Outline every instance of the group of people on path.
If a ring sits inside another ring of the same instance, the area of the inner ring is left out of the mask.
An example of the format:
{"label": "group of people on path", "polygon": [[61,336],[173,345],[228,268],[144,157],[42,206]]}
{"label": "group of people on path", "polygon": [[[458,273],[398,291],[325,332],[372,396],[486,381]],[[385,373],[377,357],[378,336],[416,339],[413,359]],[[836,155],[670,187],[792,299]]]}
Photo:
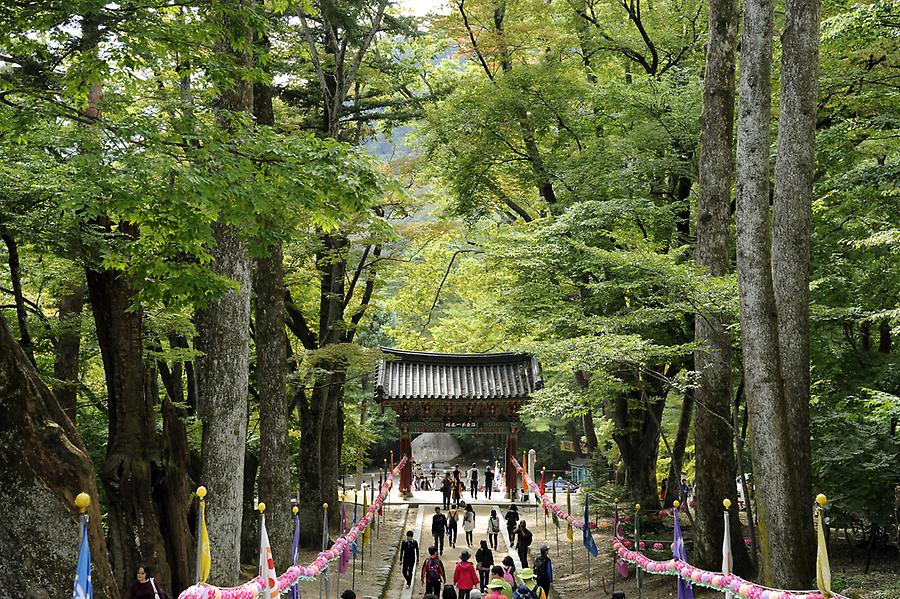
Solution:
{"label": "group of people on path", "polygon": [[[459,510],[451,507],[445,516],[440,507],[435,507],[431,528],[434,544],[428,548],[429,555],[421,562],[420,575],[427,599],[432,595],[441,599],[482,599],[483,595],[492,599],[547,599],[553,577],[548,545],[542,545],[533,569],[528,567],[529,549],[534,537],[524,520],[520,519],[517,507],[513,504],[505,515],[510,543],[517,551],[523,570],[517,574],[513,559],[506,555],[500,563],[495,565],[493,551],[499,550],[500,519],[495,509],[491,510],[487,527],[488,541],[482,540],[475,554],[475,563],[471,562],[472,554],[466,548],[461,552],[459,562],[455,565],[451,585],[447,584],[448,577],[440,556],[443,555],[445,536],[450,547],[456,547]],[[411,586],[415,569],[419,561],[419,548],[412,531],[408,531],[400,549],[403,576],[407,587]],[[475,514],[472,504],[463,504],[463,528],[466,533],[466,546],[472,549],[475,525]]]}
{"label": "group of people on path", "polygon": [[[429,555],[424,559],[420,572],[421,582],[425,590],[425,599],[430,595],[444,599],[538,599],[547,599],[552,579],[552,564],[548,554],[549,546],[541,546],[541,555],[535,561],[535,569],[524,567],[518,574],[511,556],[504,557],[500,564],[494,564],[493,555],[486,541],[482,541],[473,564],[470,560],[472,556],[468,550],[463,549],[453,571],[452,584],[448,582],[447,572],[435,546],[429,547]],[[413,565],[418,554],[418,547],[411,553],[409,548],[415,544],[410,530],[401,549],[401,558],[403,562],[403,573],[407,587],[411,587]]]}
{"label": "group of people on path", "polygon": [[482,476],[478,468],[477,463],[473,463],[471,469],[467,471],[465,477],[457,463],[452,472],[445,473],[440,486],[443,502],[443,509],[450,509],[452,505],[457,508],[461,505],[463,492],[468,488],[471,499],[478,499],[479,490],[483,488],[485,498],[490,500],[495,482],[494,471],[490,465],[486,466]]}

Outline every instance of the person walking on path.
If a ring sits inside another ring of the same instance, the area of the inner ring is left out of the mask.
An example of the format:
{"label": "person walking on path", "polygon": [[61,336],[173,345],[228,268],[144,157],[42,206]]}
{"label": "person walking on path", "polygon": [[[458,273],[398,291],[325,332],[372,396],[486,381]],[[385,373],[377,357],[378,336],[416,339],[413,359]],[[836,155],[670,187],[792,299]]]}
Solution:
{"label": "person walking on path", "polygon": [[443,509],[450,509],[451,491],[451,480],[449,474],[445,474],[444,478],[442,480],[440,490],[441,488],[443,503]]}
{"label": "person walking on path", "polygon": [[488,594],[485,595],[483,599],[507,599],[506,595],[503,592],[502,581],[491,581],[488,586],[487,590]]}
{"label": "person walking on path", "polygon": [[489,580],[490,570],[493,565],[493,554],[486,541],[482,540],[480,543],[481,545],[475,555],[475,559],[480,580],[480,589],[483,594]]}
{"label": "person walking on path", "polygon": [[435,514],[433,517],[431,530],[434,538],[434,546],[438,548],[439,553],[442,554],[444,546],[444,536],[447,530],[448,524],[447,517],[441,513],[440,507],[435,507]]}
{"label": "person walking on path", "polygon": [[443,599],[458,599],[457,593],[452,585],[446,585],[443,590],[441,597]]}
{"label": "person walking on path", "polygon": [[458,533],[458,508],[455,506],[448,510],[447,519],[447,533],[449,546],[455,549]]}
{"label": "person walking on path", "polygon": [[498,583],[503,596],[512,599],[512,586],[506,579],[507,573],[504,568],[495,565],[491,570],[491,580],[488,584],[488,589],[497,588]]}
{"label": "person walking on path", "polygon": [[550,587],[553,581],[552,562],[549,556],[549,551],[550,547],[546,544],[542,544],[540,548],[540,555],[534,561],[534,571],[536,578],[537,584],[544,590],[545,594],[549,596]]}
{"label": "person walking on path", "polygon": [[488,521],[487,532],[491,548],[497,551],[498,547],[498,537],[500,530],[500,520],[495,509],[492,509]]}
{"label": "person walking on path", "polygon": [[470,494],[472,499],[477,499],[479,484],[478,486],[479,472],[477,466],[477,464],[473,462],[471,468],[469,472]]}
{"label": "person walking on path", "polygon": [[340,594],[340,599],[356,599],[357,597],[356,593],[351,589],[347,589]]}
{"label": "person walking on path", "polygon": [[468,550],[463,550],[460,555],[460,561],[456,564],[453,576],[454,584],[458,592],[459,599],[469,599],[470,591],[479,584],[479,579],[474,565],[469,560],[471,556]]}
{"label": "person walking on path", "polygon": [[485,497],[489,500],[492,494],[494,481],[494,474],[492,469],[490,465],[487,465],[484,472],[485,493]]}
{"label": "person walking on path", "polygon": [[501,563],[502,574],[505,581],[510,585],[511,589],[517,584],[516,577],[516,570],[514,562],[510,555],[506,555],[503,559]]}
{"label": "person walking on path", "polygon": [[474,541],[473,536],[473,532],[475,528],[475,513],[471,504],[468,504],[465,510],[463,520],[463,528],[465,532],[467,546],[471,548]]}
{"label": "person walking on path", "polygon": [[532,542],[533,538],[531,531],[527,529],[526,522],[522,519],[516,531],[516,547],[519,558],[523,568],[528,567],[528,549]]}
{"label": "person walking on path", "polygon": [[514,535],[520,517],[516,505],[512,504],[504,517],[506,521],[506,525],[508,532],[509,541],[512,545],[514,541]]}
{"label": "person walking on path", "polygon": [[464,486],[461,480],[454,480],[452,483],[452,493],[453,505],[458,508],[462,500],[462,493],[464,489]]}
{"label": "person walking on path", "polygon": [[421,573],[421,577],[422,583],[425,587],[425,594],[432,593],[435,595],[440,596],[442,584],[446,581],[446,577],[444,567],[442,562],[438,556],[438,550],[434,545],[429,548],[429,556],[424,560]]}
{"label": "person walking on path", "polygon": [[522,585],[526,587],[529,592],[529,596],[533,599],[547,599],[547,594],[545,590],[537,581],[534,571],[530,568],[523,568],[520,574]]}
{"label": "person walking on path", "polygon": [[413,538],[413,531],[409,530],[406,534],[406,538],[401,544],[400,555],[402,566],[402,574],[406,582],[406,587],[410,588],[414,571],[419,558],[419,550],[418,543]]}

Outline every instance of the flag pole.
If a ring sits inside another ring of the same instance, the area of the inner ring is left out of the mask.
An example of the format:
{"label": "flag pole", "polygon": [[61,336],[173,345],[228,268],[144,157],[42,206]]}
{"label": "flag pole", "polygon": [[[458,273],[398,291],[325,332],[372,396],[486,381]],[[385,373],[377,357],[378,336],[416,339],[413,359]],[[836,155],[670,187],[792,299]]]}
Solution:
{"label": "flag pole", "polygon": [[[328,526],[327,524],[328,520],[327,516],[328,504],[323,502],[323,528],[322,547],[322,551],[327,551],[328,535]],[[323,593],[324,582],[321,577],[319,580],[319,597],[322,599]],[[326,564],[326,573],[328,568]],[[327,590],[326,595],[327,597]]]}
{"label": "flag pole", "polygon": [[[353,549],[352,579],[352,588],[356,588],[355,582],[356,570],[356,561],[358,544],[358,540],[355,539]],[[356,521],[358,493],[358,489],[354,487],[354,518],[353,522],[354,528],[356,525]],[[357,535],[357,539],[359,538]]]}
{"label": "flag pole", "polygon": [[[291,564],[296,566],[299,559],[299,508],[297,505],[293,505],[291,510],[293,515],[294,531],[292,542],[291,557]],[[288,599],[299,599],[300,595],[299,590],[299,579],[294,582],[289,589],[288,594]]]}
{"label": "flag pole", "polygon": [[832,597],[830,567],[824,530],[824,519],[823,514],[827,501],[827,497],[823,494],[817,494],[815,501],[815,507],[817,530],[816,580],[818,590],[825,597]]}
{"label": "flag pole", "polygon": [[81,492],[75,498],[74,503],[80,509],[79,527],[78,560],[76,567],[75,582],[73,588],[73,598],[78,597],[93,597],[91,579],[91,561],[89,544],[85,549],[86,542],[89,543],[87,526],[88,526],[89,517],[86,512],[91,502],[91,496],[85,492]]}
{"label": "flag pole", "polygon": [[[374,504],[375,500],[375,478],[373,473],[371,477],[370,506]],[[374,538],[370,533],[369,537],[369,541],[370,559],[373,555],[373,550]],[[372,522],[374,528],[377,535],[377,510],[375,510],[375,517]]]}
{"label": "flag pole", "polygon": [[[544,506],[544,538],[546,539],[548,535],[547,532],[547,511]],[[546,471],[546,467],[542,467],[542,486],[541,490],[545,495],[545,489],[544,484]],[[539,498],[543,508],[543,496]]]}
{"label": "flag pole", "polygon": [[[638,552],[640,545],[640,514],[641,506],[638,502],[635,506],[634,531],[635,530],[634,550]],[[640,567],[636,566],[635,570],[636,574],[636,580],[638,595],[638,599],[642,599],[642,580]]]}
{"label": "flag pole", "polygon": [[[723,556],[722,567],[722,571],[723,575],[727,576],[731,574],[732,562],[730,534],[729,510],[731,506],[731,500],[727,498],[723,500],[724,514]],[[726,590],[725,595],[725,599],[732,599],[733,596],[730,590]]]}
{"label": "flag pole", "polygon": [[[333,590],[333,596],[337,598],[340,591],[340,587],[341,561],[343,558],[343,552],[338,558],[338,566],[336,570],[336,577],[335,584]],[[343,537],[344,533],[344,520],[342,515],[341,524],[339,530],[339,535],[337,538]],[[341,508],[343,512],[343,492],[340,500],[342,501]]]}
{"label": "flag pole", "polygon": [[[613,536],[613,540],[615,541],[617,537],[618,523],[618,498],[614,498],[614,513]],[[617,554],[615,549],[613,549],[612,570],[612,594],[615,595],[616,575],[616,562]]]}
{"label": "flag pole", "polygon": [[[557,559],[560,557],[559,540],[559,519],[554,510],[554,520],[556,531],[555,533],[556,539]],[[552,490],[552,500],[555,506],[557,502],[556,487],[556,480],[554,480]]]}
{"label": "flag pole", "polygon": [[207,493],[206,487],[201,485],[196,490],[196,495],[198,499],[198,505],[196,531],[197,547],[196,555],[195,584],[197,586],[200,582],[201,544],[201,523],[205,506],[205,497]]}

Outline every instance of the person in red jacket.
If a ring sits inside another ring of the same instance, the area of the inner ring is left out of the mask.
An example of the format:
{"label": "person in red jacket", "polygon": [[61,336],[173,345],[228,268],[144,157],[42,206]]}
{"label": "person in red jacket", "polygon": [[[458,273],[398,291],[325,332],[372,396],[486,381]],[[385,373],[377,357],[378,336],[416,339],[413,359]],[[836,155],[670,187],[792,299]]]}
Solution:
{"label": "person in red jacket", "polygon": [[460,553],[460,561],[456,564],[453,578],[455,587],[457,588],[459,599],[469,599],[470,592],[475,587],[479,585],[479,579],[474,565],[469,561],[471,554],[465,550]]}

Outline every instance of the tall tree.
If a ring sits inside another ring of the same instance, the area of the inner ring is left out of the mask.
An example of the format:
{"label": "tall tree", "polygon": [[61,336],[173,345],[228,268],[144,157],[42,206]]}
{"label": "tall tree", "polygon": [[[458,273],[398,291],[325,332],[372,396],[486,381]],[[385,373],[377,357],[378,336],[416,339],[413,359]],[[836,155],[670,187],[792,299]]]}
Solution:
{"label": "tall tree", "polygon": [[784,28],[782,35],[781,82],[773,215],[772,268],[776,306],[778,315],[778,337],[786,407],[790,434],[787,440],[794,478],[794,493],[801,508],[795,514],[800,550],[795,552],[795,581],[812,580],[814,571],[813,551],[814,537],[810,507],[813,501],[811,486],[810,408],[810,337],[809,306],[811,207],[815,166],[819,48],[820,0],[788,0],[785,5]]}
{"label": "tall tree", "polygon": [[[709,8],[710,31],[707,44],[700,137],[699,179],[700,185],[697,207],[695,262],[716,277],[728,276],[730,269],[730,250],[731,194],[734,165],[733,131],[738,14],[735,0],[711,0]],[[721,556],[720,540],[724,529],[720,504],[725,497],[732,498],[731,521],[733,538],[741,538],[736,486],[733,441],[734,432],[731,426],[732,366],[731,338],[727,331],[728,314],[713,313],[695,315],[695,339],[702,347],[693,354],[697,373],[695,428],[696,473],[704,484],[698,485],[697,522],[694,557],[701,566],[710,568],[716,565]],[[738,543],[734,549],[734,566],[737,573],[746,575],[753,570],[745,545]]]}
{"label": "tall tree", "polygon": [[[779,297],[791,286],[807,283],[784,281],[786,274],[802,275],[808,268],[808,244],[803,246],[803,237],[808,234],[808,211],[799,206],[810,196],[798,188],[804,182],[811,183],[812,151],[812,132],[803,130],[811,115],[802,113],[810,108],[803,94],[810,91],[808,82],[788,83],[783,106],[789,109],[786,122],[779,127],[779,151],[783,142],[800,158],[779,154],[779,161],[800,161],[809,173],[790,173],[775,167],[780,177],[800,177],[800,183],[776,182],[776,189],[792,189],[802,196],[798,199],[780,199],[788,204],[776,209],[778,225],[774,242],[769,224],[769,172],[772,40],[774,5],[767,0],[752,0],[744,6],[737,159],[737,256],[740,297],[744,375],[752,435],[752,453],[760,525],[759,530],[761,570],[766,583],[789,588],[804,588],[811,578],[810,546],[805,545],[811,521],[809,498],[800,495],[801,481],[809,477],[809,461],[790,453],[798,448],[791,436],[808,429],[808,406],[787,406],[785,375],[802,376],[804,365],[785,353],[800,352],[802,363],[804,343],[808,348],[808,327],[802,319],[809,306],[799,309],[790,302],[776,303],[775,279],[780,287]],[[798,56],[814,59],[810,67],[815,70],[815,56],[809,56],[809,26],[802,23],[810,9],[797,6],[787,24],[808,30],[789,42]],[[787,77],[808,77],[807,69],[788,65]],[[798,235],[801,247],[786,248],[784,236]],[[773,245],[778,248],[778,261],[789,261],[788,265],[773,263]],[[785,231],[785,223],[792,223],[801,231]],[[781,305],[784,309],[785,330],[780,330]],[[798,538],[807,549],[797,551]],[[790,116],[791,105],[798,106],[794,116]],[[806,413],[807,423],[799,421]],[[789,386],[797,393],[794,381]]]}
{"label": "tall tree", "polygon": [[29,559],[4,559],[0,568],[0,587],[6,592],[23,588],[23,580],[31,591],[43,590],[47,596],[60,597],[71,593],[79,535],[74,498],[81,490],[89,493],[93,500],[88,511],[90,519],[88,533],[94,564],[92,575],[95,597],[112,599],[120,596],[110,565],[102,526],[101,507],[94,468],[86,449],[72,422],[62,410],[56,399],[11,333],[4,317],[0,314],[0,497],[3,501],[5,515],[0,524],[0,541],[4,547],[13,548]]}
{"label": "tall tree", "polygon": [[[210,489],[208,520],[210,542],[216,549],[212,556],[211,583],[228,586],[236,584],[240,573],[240,534],[242,519],[244,456],[246,443],[249,364],[249,340],[251,269],[249,253],[238,226],[221,217],[212,225],[213,239],[211,271],[235,283],[236,288],[213,300],[197,314],[198,348],[203,354],[198,363],[198,388],[201,418],[203,423],[201,482]],[[252,62],[251,46],[253,38],[249,2],[235,0],[223,3],[212,16],[221,32],[216,46],[227,67],[225,76],[219,81],[218,118],[224,129],[234,131],[253,109],[253,88],[249,79]],[[222,189],[221,193],[227,196],[231,190]],[[238,193],[238,203],[243,195]]]}
{"label": "tall tree", "polygon": [[[285,288],[282,245],[276,242],[264,249],[266,255],[255,259],[254,273],[255,311],[256,388],[259,395],[260,456],[259,461],[259,498],[267,504],[267,515],[274,558],[279,571],[290,564],[291,518],[290,448],[288,434],[289,405],[286,392],[287,380],[287,341],[285,325]],[[269,81],[254,82],[253,96],[254,115],[258,126],[274,126],[275,120],[272,99],[272,88]],[[267,52],[270,45],[268,38],[263,37],[258,45],[261,52]]]}

